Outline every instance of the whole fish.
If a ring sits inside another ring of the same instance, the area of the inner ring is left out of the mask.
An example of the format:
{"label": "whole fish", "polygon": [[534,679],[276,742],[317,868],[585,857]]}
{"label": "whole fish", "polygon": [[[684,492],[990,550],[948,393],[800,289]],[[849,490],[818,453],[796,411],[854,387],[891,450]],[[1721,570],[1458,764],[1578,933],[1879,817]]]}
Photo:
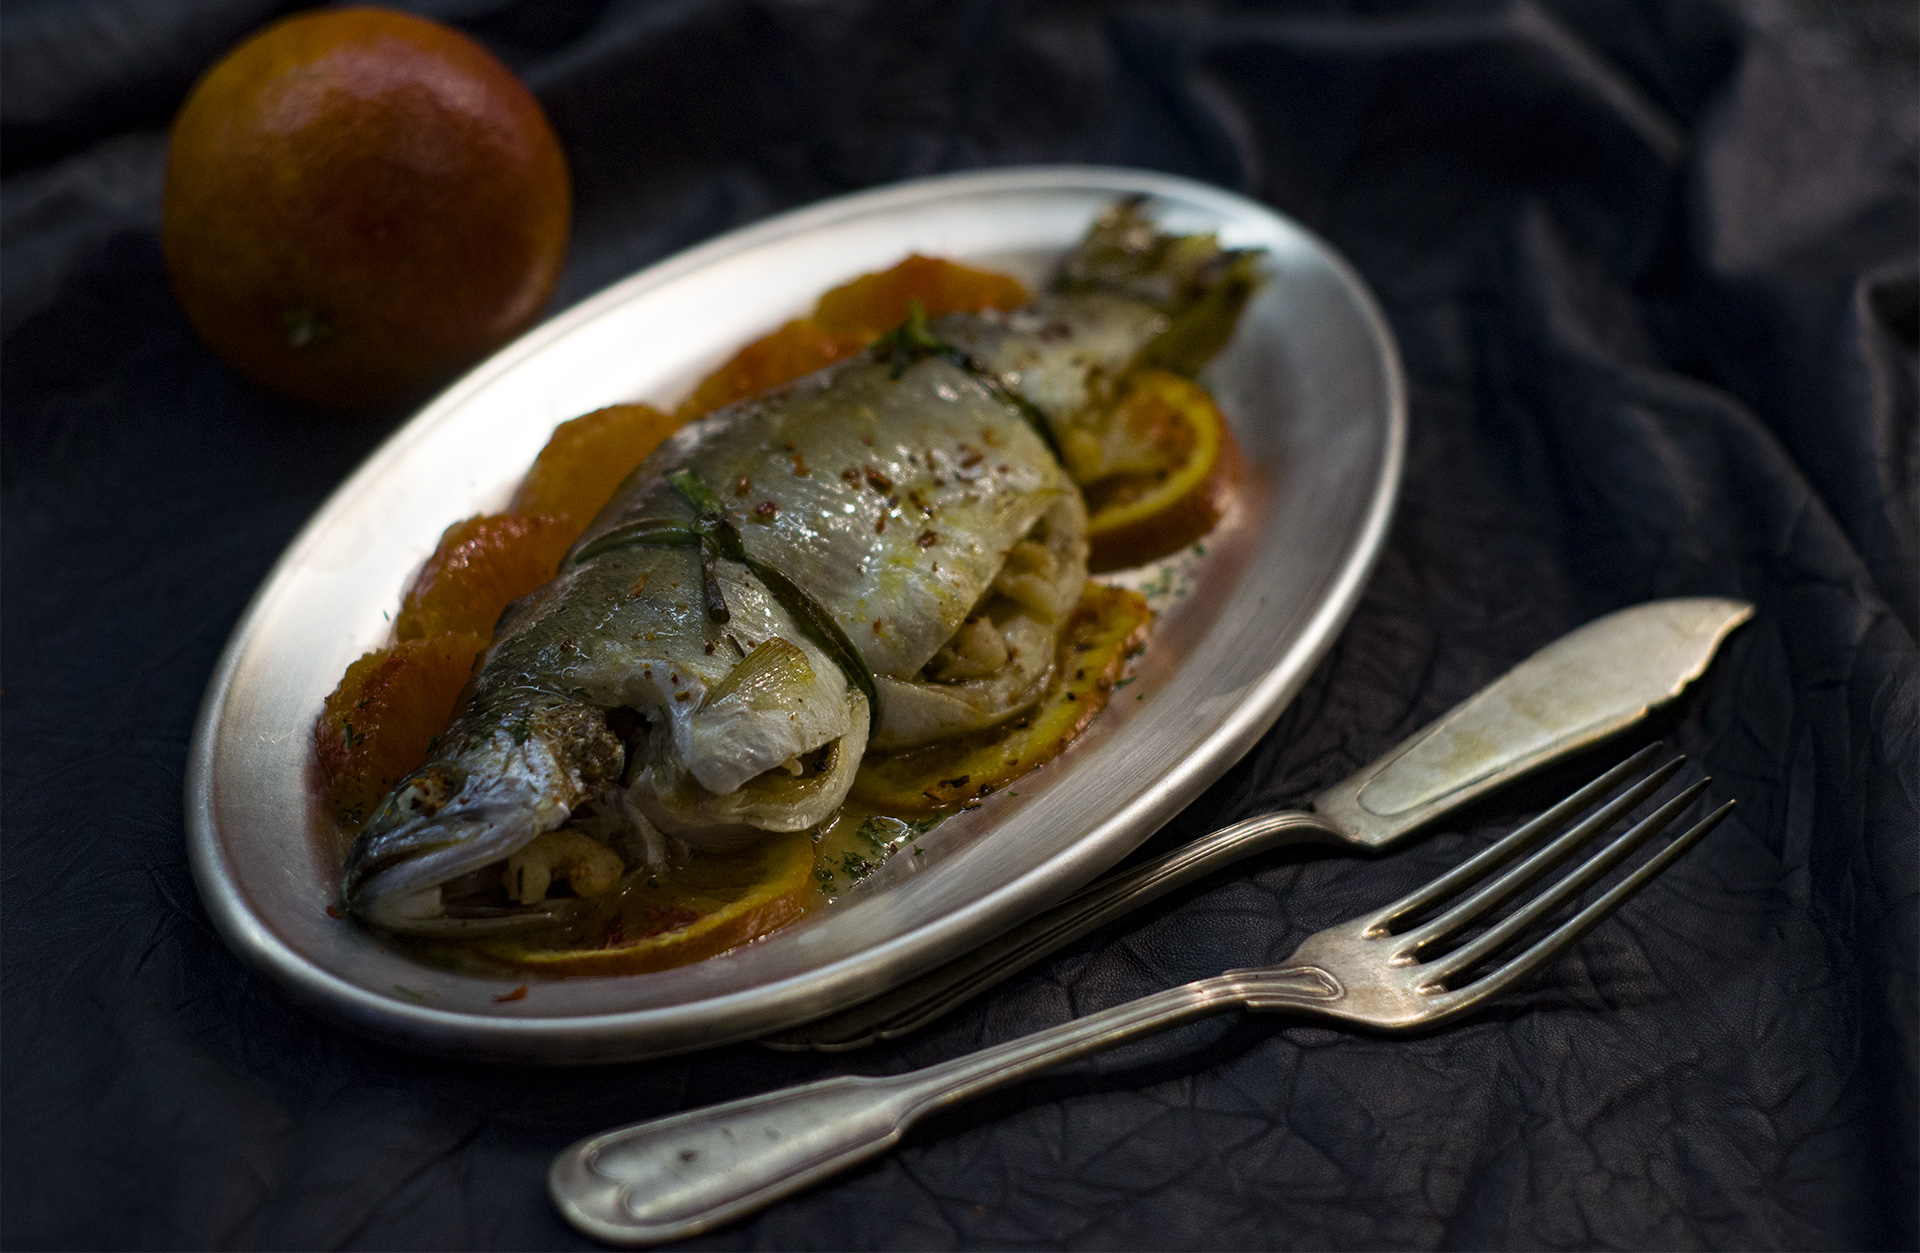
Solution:
{"label": "whole fish", "polygon": [[842,803],[865,750],[906,748],[987,728],[1029,709],[1049,686],[1059,632],[1086,582],[1086,509],[1059,449],[1092,439],[1115,381],[1139,364],[1193,371],[1223,345],[1259,275],[1255,254],[1222,250],[1210,236],[1163,236],[1131,201],[1107,212],[1065,263],[1052,291],[1021,311],[911,320],[858,358],[689,424],[639,466],[576,544],[554,580],[509,608],[452,724],[428,762],[395,787],[354,842],[344,873],[348,908],[376,926],[424,935],[487,932],[551,923],[662,855],[666,837],[711,850],[820,824]]}

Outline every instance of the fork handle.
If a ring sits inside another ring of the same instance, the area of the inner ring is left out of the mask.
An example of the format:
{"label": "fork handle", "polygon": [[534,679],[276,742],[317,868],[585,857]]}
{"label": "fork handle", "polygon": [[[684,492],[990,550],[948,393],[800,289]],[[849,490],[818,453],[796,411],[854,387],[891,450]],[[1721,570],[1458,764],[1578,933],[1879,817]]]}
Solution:
{"label": "fork handle", "polygon": [[933,1109],[1003,1086],[1055,1065],[1246,1003],[1248,980],[1227,974],[1190,983],[924,1069],[886,1077],[838,1077],[613,1130],[575,1143],[556,1158],[548,1177],[551,1200],[574,1226],[607,1243],[631,1247],[692,1236],[738,1218],[891,1147],[911,1124]]}
{"label": "fork handle", "polygon": [[1233,823],[1149,862],[1099,881],[1060,904],[959,958],[884,995],[845,1011],[760,1040],[763,1045],[785,1051],[846,1052],[912,1032],[1067,944],[1184,885],[1253,854],[1296,843],[1339,841],[1342,833],[1311,813],[1283,810]]}

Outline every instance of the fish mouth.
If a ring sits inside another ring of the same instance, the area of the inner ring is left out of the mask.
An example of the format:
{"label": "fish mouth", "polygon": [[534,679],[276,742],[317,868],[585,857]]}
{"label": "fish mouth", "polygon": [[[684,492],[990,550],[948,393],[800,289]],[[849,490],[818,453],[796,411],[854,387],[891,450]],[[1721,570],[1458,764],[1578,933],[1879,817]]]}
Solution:
{"label": "fish mouth", "polygon": [[399,783],[353,842],[342,877],[346,908],[378,929],[420,936],[461,936],[538,927],[566,920],[580,900],[561,895],[550,901],[518,901],[488,885],[500,883],[501,870],[547,835],[598,810],[593,799],[618,777],[625,750],[601,710],[552,698],[520,711],[512,725],[474,734],[463,753],[423,765]]}
{"label": "fish mouth", "polygon": [[357,841],[346,872],[347,907],[370,924],[401,935],[458,938],[542,929],[577,922],[642,870],[665,859],[664,839],[630,806],[617,788],[572,808],[521,785],[506,796],[458,797],[441,812],[424,815]]}
{"label": "fish mouth", "polygon": [[[347,907],[373,925],[394,932],[424,935],[461,935],[514,929],[560,921],[570,906],[559,901],[532,911],[475,894],[476,881],[536,839],[545,830],[561,826],[570,816],[567,806],[541,798],[528,789],[512,789],[518,794],[458,797],[445,807],[383,829],[372,827],[355,842],[345,873]],[[413,782],[409,780],[397,794],[404,795]]]}
{"label": "fish mouth", "polygon": [[376,898],[376,904],[358,911],[370,924],[388,931],[430,938],[460,938],[505,934],[562,926],[577,919],[591,903],[579,897],[556,898],[533,908],[464,899],[463,893],[437,885],[409,894],[391,894]]}

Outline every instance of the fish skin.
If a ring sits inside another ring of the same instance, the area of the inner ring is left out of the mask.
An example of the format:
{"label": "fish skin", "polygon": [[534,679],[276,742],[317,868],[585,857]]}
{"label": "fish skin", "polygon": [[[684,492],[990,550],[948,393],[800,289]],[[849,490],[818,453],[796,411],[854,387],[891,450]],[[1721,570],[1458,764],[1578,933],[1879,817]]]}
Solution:
{"label": "fish skin", "polygon": [[[884,745],[889,701],[905,705],[922,669],[994,584],[1008,552],[1045,516],[1064,561],[1061,584],[1084,582],[1084,505],[1035,422],[1064,423],[1179,322],[1130,290],[1122,255],[1118,284],[1103,278],[1010,314],[950,315],[930,329],[957,353],[877,348],[779,391],[720,410],[684,428],[639,466],[575,545],[576,556],[617,528],[645,518],[692,525],[696,511],[665,476],[690,467],[719,498],[751,558],[782,573],[829,613],[881,684],[877,725]],[[642,811],[696,844],[701,833],[646,795],[652,771],[749,792],[764,772],[837,741],[865,746],[866,703],[842,671],[746,567],[721,558],[713,565],[730,617],[723,625],[707,614],[697,548],[632,544],[601,548],[507,610],[457,717],[430,761],[398,786],[355,841],[344,873],[347,907],[375,925],[403,932],[454,934],[541,924],[566,912],[566,901],[513,909],[448,907],[439,888],[505,857],[593,802]],[[785,639],[803,654],[749,736],[701,734],[706,697],[760,641]],[[607,724],[608,710],[634,708],[655,729],[629,744]],[[772,821],[715,826],[721,845]],[[852,775],[845,758],[830,776],[842,797]]]}
{"label": "fish skin", "polygon": [[1070,295],[1047,294],[1019,310],[971,315],[953,315],[932,323],[932,334],[962,351],[1037,408],[1054,429],[1062,427],[1095,400],[1102,380],[1113,378],[1168,329],[1171,320],[1153,305],[1103,291]]}
{"label": "fish skin", "polygon": [[625,523],[651,516],[691,521],[694,512],[664,479],[667,469],[691,466],[721,496],[750,555],[782,571],[833,615],[875,674],[906,678],[916,673],[951,635],[987,588],[1010,549],[1055,502],[1078,493],[1029,422],[961,367],[934,357],[911,364],[895,379],[892,365],[868,356],[787,393],[737,406],[689,426],[643,463],[582,537],[581,546]]}

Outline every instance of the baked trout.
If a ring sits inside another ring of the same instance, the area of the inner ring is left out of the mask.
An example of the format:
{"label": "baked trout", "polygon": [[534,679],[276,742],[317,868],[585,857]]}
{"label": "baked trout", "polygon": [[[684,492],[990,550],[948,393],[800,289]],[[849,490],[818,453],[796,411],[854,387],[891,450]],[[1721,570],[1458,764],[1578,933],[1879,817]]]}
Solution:
{"label": "baked trout", "polygon": [[663,855],[667,838],[715,851],[825,822],[845,798],[864,751],[912,747],[988,728],[1032,706],[1048,688],[1059,632],[1086,582],[1086,508],[1059,450],[1098,442],[1101,410],[1116,380],[1139,364],[1192,371],[1224,344],[1257,277],[1254,255],[1222,250],[1211,237],[1165,237],[1130,202],[1104,214],[1045,297],[1017,312],[914,319],[855,359],[689,424],[639,466],[576,544],[553,581],[509,608],[450,728],[427,763],[395,787],[354,842],[344,875],[350,910],[377,926],[421,935],[490,932],[552,923]]}

